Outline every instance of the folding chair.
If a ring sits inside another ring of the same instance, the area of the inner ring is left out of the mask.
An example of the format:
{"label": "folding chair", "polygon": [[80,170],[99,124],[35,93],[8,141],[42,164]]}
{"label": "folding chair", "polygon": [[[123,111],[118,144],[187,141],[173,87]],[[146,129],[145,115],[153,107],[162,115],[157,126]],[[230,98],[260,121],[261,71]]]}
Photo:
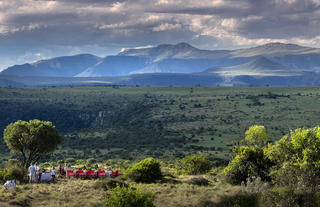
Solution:
{"label": "folding chair", "polygon": [[95,178],[96,177],[96,173],[94,171],[90,170],[88,170],[87,173],[87,177],[90,178]]}
{"label": "folding chair", "polygon": [[80,179],[81,178],[85,178],[86,176],[86,175],[83,170],[78,170],[77,173]]}
{"label": "folding chair", "polygon": [[99,170],[97,173],[98,177],[101,178],[105,178],[106,176],[106,172],[102,170]]}
{"label": "folding chair", "polygon": [[110,174],[110,175],[112,178],[120,176],[119,175],[119,170],[116,170],[115,173]]}
{"label": "folding chair", "polygon": [[67,177],[71,178],[72,176],[74,179],[75,175],[75,174],[73,170],[68,170],[67,173]]}

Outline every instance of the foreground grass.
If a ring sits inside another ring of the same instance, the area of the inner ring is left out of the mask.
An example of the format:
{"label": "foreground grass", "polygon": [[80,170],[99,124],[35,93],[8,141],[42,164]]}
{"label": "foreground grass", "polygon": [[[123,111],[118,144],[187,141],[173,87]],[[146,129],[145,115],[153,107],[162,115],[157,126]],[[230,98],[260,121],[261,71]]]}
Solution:
{"label": "foreground grass", "polygon": [[106,197],[106,192],[101,189],[96,189],[94,186],[95,181],[89,180],[64,180],[64,179],[52,184],[30,184],[20,185],[14,189],[7,191],[3,189],[0,192],[0,206],[50,206],[54,207],[59,206],[93,206],[102,206],[103,202]]}
{"label": "foreground grass", "polygon": [[[62,179],[53,184],[31,184],[19,185],[17,188],[8,190],[1,189],[0,194],[0,206],[56,206],[99,206],[103,206],[104,201],[108,196],[108,191],[100,187],[96,184],[102,181],[96,180],[70,180]],[[237,193],[241,191],[241,187],[235,186],[227,185],[215,177],[211,176],[203,176],[209,181],[209,185],[205,186],[199,186],[187,183],[194,176],[181,176],[176,178],[168,178],[156,184],[145,184],[131,183],[129,184],[135,188],[140,188],[144,191],[152,191],[155,195],[154,205],[158,207],[166,207],[171,206],[175,207],[208,206],[212,206],[221,202],[221,199],[227,195],[229,196]]]}

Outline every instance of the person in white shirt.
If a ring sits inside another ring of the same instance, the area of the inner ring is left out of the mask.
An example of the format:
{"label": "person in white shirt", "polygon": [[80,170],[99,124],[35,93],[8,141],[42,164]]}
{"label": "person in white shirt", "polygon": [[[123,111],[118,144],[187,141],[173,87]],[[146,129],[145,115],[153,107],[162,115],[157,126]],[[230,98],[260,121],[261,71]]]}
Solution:
{"label": "person in white shirt", "polygon": [[29,173],[29,182],[31,183],[35,183],[36,175],[36,168],[33,164],[32,162],[28,169]]}
{"label": "person in white shirt", "polygon": [[53,167],[51,171],[52,181],[55,181],[55,168]]}

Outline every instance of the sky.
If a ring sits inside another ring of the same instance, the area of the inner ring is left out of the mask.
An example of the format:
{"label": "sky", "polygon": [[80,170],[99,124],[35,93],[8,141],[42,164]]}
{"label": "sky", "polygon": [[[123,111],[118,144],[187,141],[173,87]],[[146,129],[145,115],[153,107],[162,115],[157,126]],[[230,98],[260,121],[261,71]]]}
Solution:
{"label": "sky", "polygon": [[57,0],[53,1],[47,0],[0,0],[0,70],[12,65],[35,61],[60,56],[84,53],[91,53],[102,57],[119,53],[124,48],[132,48],[150,46],[154,46],[165,43],[174,44],[181,42],[185,42],[202,49],[233,49],[251,47],[272,42],[291,43],[320,48],[320,0]]}

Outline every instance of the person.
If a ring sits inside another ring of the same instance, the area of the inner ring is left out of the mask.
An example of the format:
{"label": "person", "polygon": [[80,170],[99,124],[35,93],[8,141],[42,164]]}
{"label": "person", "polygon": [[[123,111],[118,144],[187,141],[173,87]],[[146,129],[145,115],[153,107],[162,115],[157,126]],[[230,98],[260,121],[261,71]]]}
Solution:
{"label": "person", "polygon": [[34,182],[35,184],[36,174],[36,168],[33,164],[32,162],[28,169],[29,175],[29,182],[33,184]]}
{"label": "person", "polygon": [[52,180],[54,183],[55,179],[55,168],[53,167],[51,171]]}
{"label": "person", "polygon": [[10,180],[6,181],[6,183],[4,185],[4,186],[7,191],[10,187],[14,187],[12,188],[16,187],[16,185],[15,181],[11,180]]}
{"label": "person", "polygon": [[39,184],[41,182],[41,178],[42,172],[38,162],[37,161],[35,166],[36,168],[36,176],[37,174],[36,179]]}
{"label": "person", "polygon": [[66,177],[69,178],[68,173],[69,168],[68,163],[65,163],[64,169],[66,173]]}
{"label": "person", "polygon": [[62,177],[64,174],[64,169],[63,169],[61,164],[60,163],[58,171],[59,177]]}

